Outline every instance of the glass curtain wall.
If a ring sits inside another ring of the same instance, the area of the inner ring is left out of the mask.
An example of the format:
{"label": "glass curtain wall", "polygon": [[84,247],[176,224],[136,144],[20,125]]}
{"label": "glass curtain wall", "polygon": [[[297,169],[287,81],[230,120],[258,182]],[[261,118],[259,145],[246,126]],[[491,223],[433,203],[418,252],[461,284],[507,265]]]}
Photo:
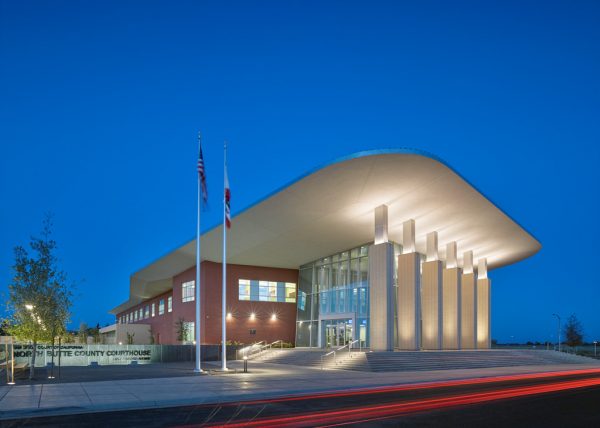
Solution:
{"label": "glass curtain wall", "polygon": [[365,245],[327,257],[305,265],[300,268],[299,277],[297,311],[296,346],[301,347],[319,347],[319,337],[320,329],[319,320],[324,318],[335,319],[351,315],[350,322],[356,321],[356,327],[348,331],[353,331],[353,340],[360,339],[363,346],[368,346],[369,297],[368,286],[368,246]]}

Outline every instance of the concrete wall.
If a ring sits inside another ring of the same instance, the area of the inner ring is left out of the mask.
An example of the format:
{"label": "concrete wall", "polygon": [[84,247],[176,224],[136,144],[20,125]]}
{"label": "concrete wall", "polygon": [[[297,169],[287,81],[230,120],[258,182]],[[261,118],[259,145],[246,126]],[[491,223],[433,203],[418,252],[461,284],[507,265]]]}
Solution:
{"label": "concrete wall", "polygon": [[460,294],[461,288],[460,284],[461,280],[461,272],[460,268],[443,269],[443,339],[442,343],[443,349],[460,349],[461,329],[461,298]]}
{"label": "concrete wall", "polygon": [[476,348],[476,307],[477,303],[476,298],[476,276],[474,273],[463,274],[461,280],[461,349],[472,349]]}
{"label": "concrete wall", "polygon": [[437,350],[442,348],[442,321],[443,314],[442,310],[443,304],[442,271],[442,261],[435,260],[430,262],[423,263],[422,268],[422,277],[421,286],[422,294],[421,298],[422,304],[422,349]]}
{"label": "concrete wall", "polygon": [[492,348],[491,347],[491,282],[489,278],[477,279],[477,348],[484,349]]}
{"label": "concrete wall", "polygon": [[397,322],[398,348],[404,350],[419,350],[421,339],[421,317],[420,288],[421,284],[420,261],[420,255],[416,253],[403,254],[398,256],[397,285]]}
{"label": "concrete wall", "polygon": [[394,296],[393,283],[394,253],[392,244],[388,242],[376,245],[372,245],[369,249],[369,270],[370,292],[370,346],[371,350],[380,351],[393,350],[393,344]]}

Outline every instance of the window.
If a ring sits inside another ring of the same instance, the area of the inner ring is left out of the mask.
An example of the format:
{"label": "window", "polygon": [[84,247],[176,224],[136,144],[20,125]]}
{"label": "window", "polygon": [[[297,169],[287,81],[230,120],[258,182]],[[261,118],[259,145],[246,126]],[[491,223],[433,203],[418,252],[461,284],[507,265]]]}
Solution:
{"label": "window", "polygon": [[134,312],[134,321],[135,323],[138,319],[138,314],[137,310],[135,311]]}
{"label": "window", "polygon": [[167,310],[169,313],[172,312],[172,296],[168,296],[167,305]]}
{"label": "window", "polygon": [[275,302],[279,302],[296,303],[296,283],[278,282],[258,280],[239,279],[238,284],[238,296],[239,300],[252,301]]}
{"label": "window", "polygon": [[182,284],[182,302],[188,302],[196,300],[194,296],[195,292],[195,281],[189,281]]}
{"label": "window", "polygon": [[149,307],[147,304],[144,311],[144,319],[148,319],[150,315],[150,312]]}
{"label": "window", "polygon": [[130,313],[127,315],[128,323],[131,323],[132,319],[132,314]]}
{"label": "window", "polygon": [[156,313],[155,308],[156,310],[155,305],[155,303],[152,303],[151,308],[152,308],[151,313],[152,317],[155,317]]}
{"label": "window", "polygon": [[142,320],[143,318],[143,308],[139,308],[139,320]]}
{"label": "window", "polygon": [[184,343],[187,342],[193,342],[195,337],[194,334],[195,323],[193,322],[184,322],[183,325],[183,339]]}
{"label": "window", "polygon": [[163,315],[164,313],[165,308],[165,304],[164,299],[160,299],[159,304],[159,315]]}

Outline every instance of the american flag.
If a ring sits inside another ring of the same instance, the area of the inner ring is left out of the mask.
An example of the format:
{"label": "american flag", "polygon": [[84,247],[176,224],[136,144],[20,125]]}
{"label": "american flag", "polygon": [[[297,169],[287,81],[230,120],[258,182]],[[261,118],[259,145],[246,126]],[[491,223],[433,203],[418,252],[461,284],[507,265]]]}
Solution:
{"label": "american flag", "polygon": [[225,167],[225,184],[224,195],[225,213],[225,217],[226,227],[229,229],[231,226],[230,202],[230,190],[226,164]]}
{"label": "american flag", "polygon": [[201,139],[200,135],[198,136],[199,142],[199,152],[197,164],[197,169],[199,178],[201,185],[202,198],[204,203],[206,204],[208,199],[206,181],[206,176],[204,163],[203,156],[200,139]]}

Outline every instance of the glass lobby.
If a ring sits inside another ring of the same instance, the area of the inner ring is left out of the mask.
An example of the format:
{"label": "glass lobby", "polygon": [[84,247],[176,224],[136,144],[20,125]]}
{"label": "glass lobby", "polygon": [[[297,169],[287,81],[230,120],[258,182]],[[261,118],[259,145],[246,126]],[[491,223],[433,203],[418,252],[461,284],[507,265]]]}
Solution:
{"label": "glass lobby", "polygon": [[362,347],[369,346],[369,317],[368,246],[362,246],[312,262],[300,267],[298,288],[296,342],[296,347],[338,347],[343,346],[355,340],[359,340]]}

